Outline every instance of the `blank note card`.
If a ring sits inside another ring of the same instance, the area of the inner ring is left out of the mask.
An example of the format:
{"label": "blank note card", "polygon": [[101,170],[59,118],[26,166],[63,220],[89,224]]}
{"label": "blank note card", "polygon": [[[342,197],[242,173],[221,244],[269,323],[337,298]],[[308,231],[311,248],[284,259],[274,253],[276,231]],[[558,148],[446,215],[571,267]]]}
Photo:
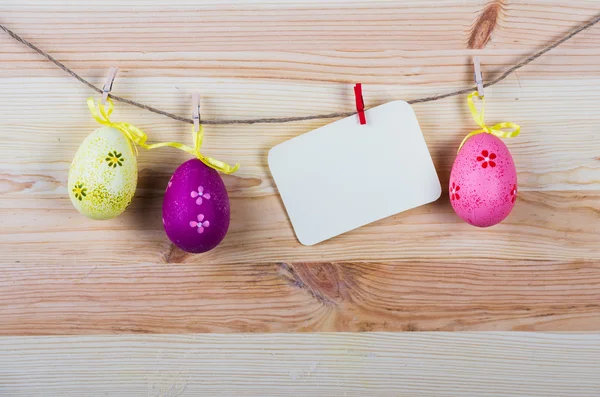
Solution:
{"label": "blank note card", "polygon": [[269,166],[298,239],[303,245],[313,245],[372,222],[437,200],[441,194],[441,186],[429,152],[412,107],[404,101],[393,101],[366,111],[367,125],[360,125],[357,116],[350,116],[299,136],[276,146],[270,150],[268,158]]}

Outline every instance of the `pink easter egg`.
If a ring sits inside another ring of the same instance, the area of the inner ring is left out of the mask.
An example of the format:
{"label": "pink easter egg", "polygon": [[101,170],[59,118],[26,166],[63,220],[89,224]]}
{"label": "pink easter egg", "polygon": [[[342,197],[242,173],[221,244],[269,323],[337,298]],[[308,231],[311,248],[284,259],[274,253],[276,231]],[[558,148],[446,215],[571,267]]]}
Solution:
{"label": "pink easter egg", "polygon": [[501,139],[488,133],[481,133],[468,139],[458,153],[452,168],[449,185],[449,192],[451,204],[456,214],[469,224],[480,227],[487,227],[497,224],[505,219],[511,211],[515,203],[517,194],[517,177],[516,168],[512,157],[508,149]]}

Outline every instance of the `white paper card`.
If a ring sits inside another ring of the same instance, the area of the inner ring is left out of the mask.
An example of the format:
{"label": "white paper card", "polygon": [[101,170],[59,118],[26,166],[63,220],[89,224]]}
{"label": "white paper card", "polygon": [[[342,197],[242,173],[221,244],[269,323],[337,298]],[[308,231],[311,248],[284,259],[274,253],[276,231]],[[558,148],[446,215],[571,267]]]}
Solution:
{"label": "white paper card", "polygon": [[313,245],[369,223],[437,200],[441,194],[441,186],[428,149],[412,107],[404,101],[393,101],[365,111],[367,125],[360,125],[357,116],[348,117],[299,136],[274,147],[269,151],[268,164],[298,239],[303,245]]}

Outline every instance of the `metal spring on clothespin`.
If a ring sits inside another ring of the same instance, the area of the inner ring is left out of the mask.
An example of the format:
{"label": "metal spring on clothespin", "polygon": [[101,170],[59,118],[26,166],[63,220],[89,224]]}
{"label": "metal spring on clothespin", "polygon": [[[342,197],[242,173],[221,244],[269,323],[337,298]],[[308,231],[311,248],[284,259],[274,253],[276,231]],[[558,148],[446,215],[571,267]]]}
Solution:
{"label": "metal spring on clothespin", "polygon": [[474,69],[474,77],[477,88],[477,91],[478,97],[483,98],[484,96],[484,92],[483,79],[481,70],[480,61],[478,56],[473,57]]}
{"label": "metal spring on clothespin", "polygon": [[199,96],[198,92],[194,92],[192,95],[192,105],[193,107],[192,112],[192,116],[194,127],[194,132],[198,132],[200,128],[200,111]]}
{"label": "metal spring on clothespin", "polygon": [[200,153],[200,149],[204,136],[203,129],[200,123],[200,113],[199,92],[192,92],[192,108],[193,130],[193,135],[194,153],[201,161],[204,156]]}
{"label": "metal spring on clothespin", "polygon": [[113,83],[116,77],[118,71],[118,67],[111,66],[105,83],[102,90],[102,94],[101,101],[102,105],[105,105],[107,99],[109,94],[112,89]]}

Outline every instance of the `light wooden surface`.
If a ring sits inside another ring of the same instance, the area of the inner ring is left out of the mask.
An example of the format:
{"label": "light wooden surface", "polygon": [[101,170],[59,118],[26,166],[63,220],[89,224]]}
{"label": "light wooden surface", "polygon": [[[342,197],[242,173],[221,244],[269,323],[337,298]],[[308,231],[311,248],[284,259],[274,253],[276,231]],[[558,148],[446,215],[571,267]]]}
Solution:
{"label": "light wooden surface", "polygon": [[[482,230],[465,225],[453,213],[445,194],[438,202],[370,225],[311,248],[298,244],[266,166],[268,148],[328,122],[324,120],[280,125],[207,127],[206,154],[243,165],[237,175],[224,178],[232,199],[232,227],[223,245],[204,255],[188,255],[173,248],[161,229],[160,214],[162,192],[171,173],[188,156],[169,149],[140,153],[139,189],[133,204],[123,216],[107,222],[90,221],[74,211],[65,192],[69,164],[80,142],[96,127],[84,104],[91,92],[25,48],[0,34],[0,335],[0,396],[142,396],[146,397],[211,396],[597,396],[600,389],[600,336],[587,334],[503,333],[387,333],[212,335],[206,333],[260,332],[469,330],[600,331],[600,137],[600,28],[592,28],[488,91],[487,121],[515,121],[523,126],[522,136],[508,142],[519,172],[520,198],[512,215],[498,227]],[[472,83],[470,56],[480,54],[486,79],[597,14],[598,1],[478,1],[192,1],[80,2],[3,0],[0,9],[0,21],[100,86],[110,65],[121,67],[114,92],[187,116],[192,91],[201,91],[204,118],[236,118],[303,115],[353,109],[352,84],[363,82],[367,106],[443,92]],[[462,97],[414,106],[442,182],[446,185],[457,144],[474,127]],[[114,118],[138,124],[155,140],[189,140],[189,126],[119,104]]]}
{"label": "light wooden surface", "polygon": [[[2,114],[0,129],[0,234],[1,238],[0,297],[0,335],[137,333],[455,330],[600,331],[600,51],[600,28],[592,28],[486,92],[488,122],[513,121],[522,125],[522,135],[508,142],[519,172],[520,196],[512,215],[501,225],[483,230],[466,225],[453,213],[445,193],[438,202],[375,223],[313,247],[302,247],[296,240],[267,168],[267,150],[274,145],[329,122],[324,120],[276,125],[206,127],[205,154],[243,166],[236,175],[224,178],[232,199],[232,225],[224,244],[204,255],[190,255],[173,248],[162,229],[160,212],[163,190],[172,171],[188,156],[171,148],[139,153],[139,189],[131,207],[118,219],[100,222],[86,219],[74,210],[65,191],[69,163],[83,138],[97,127],[84,104],[92,92],[4,34],[0,36],[0,78]],[[0,21],[100,85],[110,64],[121,68],[113,89],[118,94],[185,115],[189,113],[191,91],[200,91],[204,118],[217,118],[303,115],[353,109],[352,83],[362,81],[368,107],[394,99],[410,99],[472,84],[471,55],[480,54],[485,78],[489,78],[597,14],[598,1],[543,1],[319,2],[136,2],[104,1],[97,3],[25,2],[3,1]],[[457,144],[474,126],[462,97],[414,106],[442,182],[446,185]],[[190,126],[119,103],[114,118],[134,123],[147,131],[153,141],[190,141]]]}
{"label": "light wooden surface", "polygon": [[597,396],[600,389],[600,335],[493,333],[358,333],[331,334],[211,335],[207,334],[50,337],[11,337],[0,339],[0,357],[5,363],[0,369],[0,395],[15,397],[61,396],[116,397],[267,396],[363,397],[368,396],[394,397],[415,396],[424,397],[513,396],[565,397]]}

